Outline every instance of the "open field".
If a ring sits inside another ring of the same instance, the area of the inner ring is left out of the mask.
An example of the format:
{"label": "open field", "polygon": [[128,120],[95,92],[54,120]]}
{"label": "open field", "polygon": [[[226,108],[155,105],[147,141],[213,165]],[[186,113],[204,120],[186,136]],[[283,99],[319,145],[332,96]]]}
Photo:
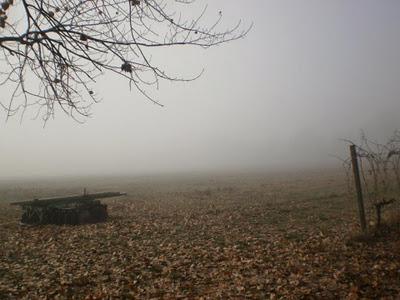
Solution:
{"label": "open field", "polygon": [[[65,181],[53,180],[30,182],[4,181],[0,183],[0,299],[72,298],[79,299],[159,299],[216,299],[220,298],[249,299],[302,299],[373,298],[400,299],[400,231],[372,239],[367,243],[361,243],[352,237],[358,230],[355,201],[348,199],[346,184],[341,172],[328,170],[303,173],[220,175],[120,178],[83,178]],[[80,193],[84,186],[93,191],[111,190],[128,192],[128,197],[102,201],[109,205],[110,219],[107,223],[81,226],[51,226],[23,227],[18,224],[19,209],[8,205],[10,201],[61,194]]]}

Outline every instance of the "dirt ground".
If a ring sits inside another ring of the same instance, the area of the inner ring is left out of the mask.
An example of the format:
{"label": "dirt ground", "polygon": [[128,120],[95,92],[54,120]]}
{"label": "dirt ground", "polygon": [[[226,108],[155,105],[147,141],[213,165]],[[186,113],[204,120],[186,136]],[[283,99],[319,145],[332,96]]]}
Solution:
{"label": "dirt ground", "polygon": [[[52,179],[32,181],[0,181],[0,299],[270,299],[400,299],[400,227],[392,226],[377,237],[357,237],[358,227],[355,200],[348,197],[346,183],[340,171],[322,170],[318,171],[267,174],[236,174],[102,178]],[[107,223],[78,226],[19,226],[19,208],[10,206],[8,202],[47,196],[80,193],[85,186],[90,191],[127,191],[129,196],[102,201],[108,204],[110,217]]]}

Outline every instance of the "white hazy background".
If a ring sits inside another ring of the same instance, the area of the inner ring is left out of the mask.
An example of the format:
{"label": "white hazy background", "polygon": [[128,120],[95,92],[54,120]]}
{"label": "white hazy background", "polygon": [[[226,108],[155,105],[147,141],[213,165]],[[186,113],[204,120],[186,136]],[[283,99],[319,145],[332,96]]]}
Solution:
{"label": "white hazy background", "polygon": [[[332,0],[328,1],[312,0],[252,0],[248,1],[210,0],[208,17],[211,23],[221,9],[227,26],[241,18],[247,26],[254,21],[254,28],[245,39],[206,50],[195,48],[173,48],[154,52],[154,59],[172,73],[192,76],[205,69],[204,75],[193,83],[164,83],[152,95],[166,106],[162,109],[152,104],[136,91],[130,92],[126,82],[112,76],[102,76],[94,90],[104,99],[92,109],[93,116],[81,125],[59,114],[44,127],[40,120],[31,121],[32,112],[28,111],[22,122],[16,117],[0,124],[0,178],[12,178],[37,176],[110,175],[188,172],[270,170],[340,166],[340,162],[329,155],[347,155],[347,146],[340,138],[357,139],[362,128],[371,137],[382,142],[396,129],[400,129],[400,0]],[[208,1],[199,1],[196,7],[200,7]]]}

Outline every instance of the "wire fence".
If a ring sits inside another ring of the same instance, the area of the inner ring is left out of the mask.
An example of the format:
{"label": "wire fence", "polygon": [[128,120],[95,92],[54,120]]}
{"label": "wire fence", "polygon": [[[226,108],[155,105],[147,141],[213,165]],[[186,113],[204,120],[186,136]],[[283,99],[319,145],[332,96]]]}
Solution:
{"label": "wire fence", "polygon": [[[391,138],[384,145],[371,140],[364,134],[361,135],[361,141],[357,144],[351,141],[346,141],[356,146],[356,151],[361,182],[361,187],[364,200],[366,216],[370,224],[380,226],[382,222],[400,215],[400,131],[395,131]],[[352,197],[356,196],[355,183],[352,170],[352,161],[350,157],[342,161],[346,172],[347,184],[349,195]]]}

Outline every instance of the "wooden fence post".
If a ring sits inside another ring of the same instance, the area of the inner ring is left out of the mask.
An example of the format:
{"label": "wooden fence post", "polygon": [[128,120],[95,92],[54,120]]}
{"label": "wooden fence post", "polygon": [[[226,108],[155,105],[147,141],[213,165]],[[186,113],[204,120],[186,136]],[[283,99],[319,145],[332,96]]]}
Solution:
{"label": "wooden fence post", "polygon": [[350,145],[350,149],[354,178],[356,191],[357,195],[357,199],[359,212],[360,223],[362,231],[364,232],[367,230],[365,214],[363,197],[361,183],[359,168],[358,163],[358,159],[355,145]]}

